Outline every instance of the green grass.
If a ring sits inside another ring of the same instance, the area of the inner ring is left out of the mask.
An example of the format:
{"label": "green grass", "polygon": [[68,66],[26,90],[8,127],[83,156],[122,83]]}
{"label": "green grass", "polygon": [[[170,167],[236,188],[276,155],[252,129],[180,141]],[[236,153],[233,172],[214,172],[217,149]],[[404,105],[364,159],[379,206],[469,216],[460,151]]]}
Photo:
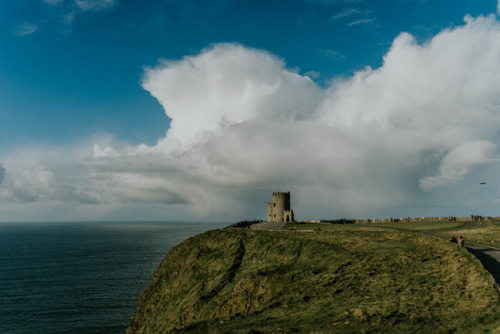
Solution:
{"label": "green grass", "polygon": [[451,221],[453,222],[445,221],[423,221],[419,222],[407,222],[387,223],[373,224],[380,227],[385,228],[397,230],[418,232],[419,231],[431,230],[444,228],[457,227],[462,226],[465,222],[461,222]]}
{"label": "green grass", "polygon": [[478,226],[468,229],[460,229],[443,232],[438,232],[432,235],[445,239],[449,239],[451,235],[454,235],[458,238],[461,234],[464,238],[466,243],[468,242],[480,244],[500,248],[500,222],[492,218],[488,218]]}
{"label": "green grass", "polygon": [[413,232],[421,231],[463,226],[464,222],[434,221],[422,221],[420,222],[403,222],[381,223],[371,223],[349,224],[328,224],[306,223],[305,224],[295,223],[288,224],[282,229],[287,230],[290,228],[295,228],[299,231],[311,230],[313,231],[319,228],[322,231],[376,231],[382,229],[386,229],[398,231],[415,231]]}
{"label": "green grass", "polygon": [[308,223],[287,223],[283,228],[283,232],[291,229],[295,229],[298,231],[313,231],[319,229],[322,231],[377,231],[379,228],[374,224],[330,224]]}
{"label": "green grass", "polygon": [[465,250],[434,238],[415,233],[395,231],[393,227],[376,224],[330,225],[328,231],[323,228],[321,232],[280,231],[276,232],[229,229],[208,232],[187,240],[171,250],[154,275],[150,284],[140,299],[128,333],[162,333],[167,332],[192,333],[267,333],[286,332],[349,333],[372,332],[397,333],[446,333],[450,332],[477,333],[498,328],[500,324],[500,311],[499,296],[493,286],[493,280],[476,259]]}

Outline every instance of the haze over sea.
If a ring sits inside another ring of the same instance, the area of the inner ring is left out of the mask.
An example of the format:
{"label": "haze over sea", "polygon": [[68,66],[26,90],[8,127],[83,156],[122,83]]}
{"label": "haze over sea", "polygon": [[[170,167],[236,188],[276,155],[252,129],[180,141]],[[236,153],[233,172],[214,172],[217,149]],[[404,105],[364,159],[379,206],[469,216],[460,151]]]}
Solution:
{"label": "haze over sea", "polygon": [[185,239],[208,230],[226,227],[228,223],[169,223],[0,223],[0,333],[124,333],[139,297],[149,282],[154,271],[171,248]]}

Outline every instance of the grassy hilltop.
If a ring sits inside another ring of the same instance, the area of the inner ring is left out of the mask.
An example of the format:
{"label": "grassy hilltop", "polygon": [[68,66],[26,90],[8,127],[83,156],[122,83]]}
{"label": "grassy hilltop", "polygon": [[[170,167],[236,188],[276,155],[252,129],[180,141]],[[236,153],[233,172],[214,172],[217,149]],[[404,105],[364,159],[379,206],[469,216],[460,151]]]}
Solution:
{"label": "grassy hilltop", "polygon": [[[299,231],[256,231],[230,228],[212,231],[191,238],[173,248],[164,259],[141,297],[127,333],[197,332],[202,333],[250,333],[303,332],[336,333],[383,332],[401,333],[416,332],[434,333],[455,332],[478,333],[497,329],[500,325],[500,302],[493,280],[476,259],[465,250],[445,241],[419,234],[388,229],[382,225],[370,225],[332,226],[330,231],[311,232]],[[406,225],[390,225],[402,229]]]}

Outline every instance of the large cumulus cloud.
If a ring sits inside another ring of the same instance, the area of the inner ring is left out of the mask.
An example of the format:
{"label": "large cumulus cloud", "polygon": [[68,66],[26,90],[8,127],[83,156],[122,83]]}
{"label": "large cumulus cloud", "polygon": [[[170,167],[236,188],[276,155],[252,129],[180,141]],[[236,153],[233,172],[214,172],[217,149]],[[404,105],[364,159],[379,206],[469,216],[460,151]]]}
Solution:
{"label": "large cumulus cloud", "polygon": [[[28,157],[34,162],[28,167],[17,166],[11,156],[4,159],[5,175],[0,194],[4,200],[29,201],[65,201],[92,203],[100,207],[111,206],[117,210],[128,205],[158,205],[179,216],[214,219],[265,218],[265,205],[272,191],[291,190],[298,218],[317,218],[379,216],[468,214],[466,206],[478,203],[461,191],[465,186],[474,197],[481,191],[471,186],[495,175],[498,165],[500,108],[500,25],[494,16],[476,18],[466,17],[464,25],[443,31],[425,43],[418,43],[410,34],[402,33],[393,42],[380,68],[367,68],[346,79],[336,79],[327,87],[321,87],[308,77],[286,67],[284,60],[267,52],[233,44],[217,44],[195,55],[178,60],[163,60],[158,66],[146,69],[142,84],[161,104],[172,121],[166,135],[153,146],[134,146],[109,140],[97,141],[90,151],[88,147],[68,154],[78,164],[44,163],[48,159]],[[498,183],[491,179],[490,188],[498,189]],[[489,194],[493,203],[498,197],[495,191]]]}
{"label": "large cumulus cloud", "polygon": [[375,70],[368,69],[356,74],[353,78],[334,87],[321,108],[321,118],[333,127],[341,124],[345,127],[364,127],[378,138],[385,138],[389,141],[384,147],[399,157],[406,157],[406,161],[421,154],[426,158],[434,160],[439,166],[438,170],[425,172],[436,175],[423,175],[418,184],[425,190],[446,185],[462,179],[475,166],[492,162],[497,146],[499,119],[499,101],[500,68],[497,64],[500,59],[499,26],[494,16],[473,19],[467,16],[465,26],[442,32],[426,44],[420,45],[409,35],[404,33],[397,37],[386,56],[382,67]]}
{"label": "large cumulus cloud", "polygon": [[253,120],[276,122],[299,121],[309,119],[322,95],[322,90],[308,78],[286,69],[283,61],[267,52],[245,48],[239,45],[221,44],[203,51],[199,55],[187,57],[180,61],[163,61],[160,66],[147,70],[142,85],[162,104],[172,121],[171,127],[168,131],[167,138],[173,138],[180,142],[199,141],[203,135],[220,134],[230,125]]}
{"label": "large cumulus cloud", "polygon": [[[397,208],[425,204],[430,192],[447,187],[457,186],[481,166],[496,163],[499,116],[500,58],[499,25],[494,16],[475,18],[465,17],[465,25],[445,30],[426,43],[420,44],[409,34],[402,33],[395,39],[380,68],[368,68],[345,80],[337,80],[325,89],[318,87],[307,77],[286,69],[283,61],[265,52],[250,49],[237,45],[217,45],[195,56],[178,61],[166,61],[155,68],[147,70],[143,85],[164,107],[172,122],[165,139],[157,148],[162,147],[167,151],[175,147],[185,154],[183,158],[206,184],[220,187],[209,192],[217,198],[231,198],[224,195],[227,189],[240,189],[240,193],[255,189],[292,188],[299,195],[304,210],[324,216],[332,212],[349,215],[367,214],[377,211],[402,213]],[[185,182],[195,178],[191,175],[186,175]]]}

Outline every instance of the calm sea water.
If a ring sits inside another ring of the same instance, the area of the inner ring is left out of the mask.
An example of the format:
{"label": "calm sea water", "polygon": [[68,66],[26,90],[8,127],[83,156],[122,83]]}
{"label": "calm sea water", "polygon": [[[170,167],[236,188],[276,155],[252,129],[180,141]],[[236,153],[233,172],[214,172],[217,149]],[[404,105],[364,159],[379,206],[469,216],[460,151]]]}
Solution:
{"label": "calm sea water", "polygon": [[1,223],[0,228],[0,333],[125,333],[139,297],[147,286],[155,270],[171,247],[190,237],[208,230],[226,227],[227,223],[40,223],[27,223],[9,224]]}

